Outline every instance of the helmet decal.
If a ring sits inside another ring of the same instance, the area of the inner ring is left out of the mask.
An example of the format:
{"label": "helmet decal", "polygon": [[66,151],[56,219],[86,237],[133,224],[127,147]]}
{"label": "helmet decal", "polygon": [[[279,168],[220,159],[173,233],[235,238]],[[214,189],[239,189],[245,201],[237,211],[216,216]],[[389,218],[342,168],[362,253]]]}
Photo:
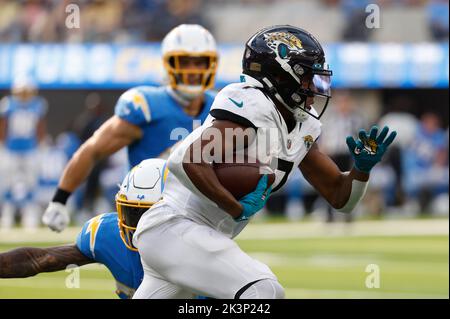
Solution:
{"label": "helmet decal", "polygon": [[141,216],[155,203],[161,199],[162,193],[162,184],[164,168],[166,167],[166,162],[161,159],[148,159],[133,167],[124,179],[115,199],[118,216],[118,225],[121,239],[127,248],[134,251],[137,251],[132,242],[132,238],[138,222]]}
{"label": "helmet decal", "polygon": [[271,33],[264,34],[264,37],[267,44],[280,58],[289,60],[289,55],[288,53],[292,52],[297,53],[301,53],[305,52],[301,40],[294,35],[286,32],[273,32]]}

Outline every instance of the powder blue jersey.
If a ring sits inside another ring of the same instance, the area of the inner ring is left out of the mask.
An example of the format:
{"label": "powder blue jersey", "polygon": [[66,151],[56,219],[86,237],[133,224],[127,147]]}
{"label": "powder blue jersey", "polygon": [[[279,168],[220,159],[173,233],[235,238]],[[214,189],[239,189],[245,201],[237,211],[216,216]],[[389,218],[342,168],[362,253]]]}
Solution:
{"label": "powder blue jersey", "polygon": [[22,153],[31,151],[35,149],[38,143],[37,138],[37,128],[39,120],[44,117],[47,111],[47,102],[43,97],[36,96],[25,102],[19,100],[13,96],[5,96],[0,102],[0,117],[6,118],[7,126],[5,145],[8,150],[15,152]]}
{"label": "powder blue jersey", "polygon": [[[122,299],[131,299],[143,279],[144,274],[139,253],[131,250],[126,247],[120,236],[118,224],[118,214],[115,212],[96,216],[85,223],[77,238],[76,245],[83,255],[100,263],[106,266],[115,279],[117,288],[116,293]],[[208,299],[207,297],[197,296],[197,299]]]}
{"label": "powder blue jersey", "polygon": [[197,116],[190,116],[184,112],[183,108],[169,93],[167,87],[138,86],[127,91],[119,98],[115,108],[115,114],[124,120],[140,127],[143,132],[143,137],[128,146],[128,156],[130,167],[133,167],[145,159],[159,157],[166,152],[177,142],[193,131],[193,121],[197,121],[198,126],[203,123],[208,115],[215,96],[215,92],[205,91],[205,100],[203,108]]}
{"label": "powder blue jersey", "polygon": [[77,238],[76,245],[85,256],[96,261],[106,266],[116,280],[117,286],[116,292],[120,298],[124,299],[131,298],[135,291],[139,286],[143,278],[143,270],[138,252],[133,251],[127,248],[121,238],[118,225],[118,216],[115,212],[96,216],[85,223]]}

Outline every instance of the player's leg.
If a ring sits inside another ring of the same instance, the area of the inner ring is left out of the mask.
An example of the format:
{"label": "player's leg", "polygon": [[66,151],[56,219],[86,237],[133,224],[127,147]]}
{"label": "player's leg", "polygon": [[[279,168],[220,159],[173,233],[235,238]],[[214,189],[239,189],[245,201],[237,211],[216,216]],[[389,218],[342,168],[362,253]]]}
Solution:
{"label": "player's leg", "polygon": [[252,258],[242,251],[233,240],[207,226],[200,225],[190,220],[182,218],[167,221],[163,224],[141,232],[134,240],[140,252],[144,269],[149,268],[156,272],[158,276],[176,285],[192,291],[198,295],[203,295],[215,298],[284,298],[283,289],[274,275],[267,266]]}
{"label": "player's leg", "polygon": [[194,294],[176,285],[145,272],[143,280],[139,287],[133,296],[133,299],[192,299],[194,296]]}
{"label": "player's leg", "polygon": [[283,299],[285,296],[284,289],[278,281],[274,279],[265,279],[255,281],[248,284],[241,288],[235,295],[234,299]]}

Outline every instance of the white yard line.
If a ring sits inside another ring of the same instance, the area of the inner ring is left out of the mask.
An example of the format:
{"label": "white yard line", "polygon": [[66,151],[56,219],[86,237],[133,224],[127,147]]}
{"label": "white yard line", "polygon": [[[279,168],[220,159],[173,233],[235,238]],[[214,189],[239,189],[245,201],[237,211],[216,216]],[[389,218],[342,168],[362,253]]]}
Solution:
{"label": "white yard line", "polygon": [[[326,224],[322,222],[264,223],[253,223],[247,226],[237,238],[238,240],[257,239],[276,239],[309,238],[346,237],[381,236],[392,236],[445,235],[449,235],[449,223],[448,219],[439,219],[437,220],[395,220],[373,221],[359,221],[351,223],[336,223]],[[27,242],[66,243],[74,243],[81,228],[77,227],[71,227],[60,233],[53,232],[46,228],[41,228],[33,232],[28,231],[18,228],[10,230],[0,230],[0,244],[10,244]]]}
{"label": "white yard line", "polygon": [[328,224],[320,222],[288,223],[258,224],[252,224],[237,237],[242,240],[249,239],[279,239],[302,238],[346,237],[383,236],[406,236],[429,235],[449,235],[449,221],[442,219],[440,220],[408,220],[360,221],[352,223],[334,223]]}

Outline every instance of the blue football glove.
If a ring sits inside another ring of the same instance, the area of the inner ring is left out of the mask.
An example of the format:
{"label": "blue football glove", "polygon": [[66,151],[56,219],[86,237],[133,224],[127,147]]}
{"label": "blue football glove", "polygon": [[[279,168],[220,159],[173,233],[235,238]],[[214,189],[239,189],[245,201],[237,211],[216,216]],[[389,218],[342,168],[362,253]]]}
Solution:
{"label": "blue football glove", "polygon": [[253,215],[263,208],[266,202],[267,201],[272,190],[272,187],[267,188],[268,176],[264,175],[259,181],[256,188],[253,192],[248,194],[239,200],[243,208],[243,213],[238,217],[234,219],[237,221],[241,221],[249,219]]}
{"label": "blue football glove", "polygon": [[378,126],[373,126],[368,137],[366,131],[362,129],[358,133],[359,138],[356,142],[352,136],[347,136],[346,142],[354,160],[356,169],[362,172],[369,173],[372,168],[381,160],[388,147],[393,141],[397,135],[396,131],[391,132],[389,136],[386,138],[389,128],[385,126],[377,138]]}

